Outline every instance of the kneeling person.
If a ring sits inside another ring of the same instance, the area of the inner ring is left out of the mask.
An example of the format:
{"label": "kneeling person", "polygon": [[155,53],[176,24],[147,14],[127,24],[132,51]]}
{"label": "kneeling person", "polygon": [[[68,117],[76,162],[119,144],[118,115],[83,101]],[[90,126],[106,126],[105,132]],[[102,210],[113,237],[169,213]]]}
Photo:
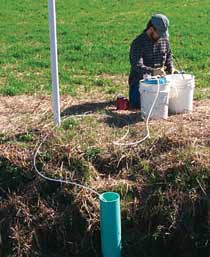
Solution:
{"label": "kneeling person", "polygon": [[132,108],[140,108],[140,100],[139,85],[145,74],[149,74],[153,76],[159,75],[164,76],[166,71],[170,75],[173,71],[172,54],[169,41],[169,36],[168,31],[169,21],[167,17],[161,14],[156,14],[151,17],[148,23],[146,29],[132,42],[130,50],[130,62],[131,66],[129,78],[129,103]]}

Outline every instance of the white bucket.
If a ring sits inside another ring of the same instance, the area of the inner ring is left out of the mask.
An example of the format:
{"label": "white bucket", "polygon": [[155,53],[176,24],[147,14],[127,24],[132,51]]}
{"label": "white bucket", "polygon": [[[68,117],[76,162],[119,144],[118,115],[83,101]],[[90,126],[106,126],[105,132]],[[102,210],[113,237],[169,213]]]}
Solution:
{"label": "white bucket", "polygon": [[169,106],[169,112],[172,113],[180,113],[191,112],[193,109],[193,96],[195,85],[195,83],[194,76],[189,74],[175,74],[171,75],[167,75],[166,78],[169,83],[170,87]]}
{"label": "white bucket", "polygon": [[163,118],[161,119],[166,119],[168,118],[168,114],[169,94],[170,88],[168,84],[159,85],[159,94],[158,91],[158,86],[157,84],[153,84],[153,85],[145,83],[141,81],[140,83],[140,87],[139,92],[140,90],[141,109],[142,113],[147,117],[151,109],[156,97],[158,92],[158,97],[151,113],[151,114],[150,118],[154,119],[158,119]]}

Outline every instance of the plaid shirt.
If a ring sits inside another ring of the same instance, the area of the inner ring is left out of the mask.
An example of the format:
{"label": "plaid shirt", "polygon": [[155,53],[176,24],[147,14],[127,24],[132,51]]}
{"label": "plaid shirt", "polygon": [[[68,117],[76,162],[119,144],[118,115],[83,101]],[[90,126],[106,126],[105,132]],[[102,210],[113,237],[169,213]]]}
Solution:
{"label": "plaid shirt", "polygon": [[168,38],[160,38],[157,42],[153,42],[147,35],[145,31],[141,34],[132,42],[130,50],[130,60],[131,68],[129,78],[129,86],[133,85],[137,83],[142,79],[144,74],[152,74],[154,68],[157,68],[165,66],[168,73],[172,73],[173,66],[172,59],[172,55]]}

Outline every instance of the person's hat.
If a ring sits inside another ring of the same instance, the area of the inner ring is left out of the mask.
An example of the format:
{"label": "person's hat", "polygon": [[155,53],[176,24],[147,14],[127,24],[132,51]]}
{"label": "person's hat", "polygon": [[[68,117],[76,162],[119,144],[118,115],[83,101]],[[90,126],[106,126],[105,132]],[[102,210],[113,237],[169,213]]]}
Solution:
{"label": "person's hat", "polygon": [[169,37],[168,29],[169,25],[169,21],[167,17],[165,15],[161,14],[156,14],[152,16],[151,21],[152,24],[155,28],[160,36],[161,37]]}

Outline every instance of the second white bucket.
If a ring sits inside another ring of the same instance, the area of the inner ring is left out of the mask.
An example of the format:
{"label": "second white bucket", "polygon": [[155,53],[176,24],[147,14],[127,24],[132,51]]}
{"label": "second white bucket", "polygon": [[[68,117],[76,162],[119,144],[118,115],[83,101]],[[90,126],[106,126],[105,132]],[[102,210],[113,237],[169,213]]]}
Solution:
{"label": "second white bucket", "polygon": [[[154,119],[158,119],[162,118],[163,119],[167,119],[168,117],[169,92],[170,88],[168,84],[167,83],[165,78],[156,79],[146,80],[144,80],[140,81],[140,85],[139,92],[140,90],[141,110],[142,112],[147,118],[149,114],[153,104],[158,93],[158,96],[152,111],[151,114],[150,118]],[[159,93],[158,90],[158,79],[159,81]]]}
{"label": "second white bucket", "polygon": [[194,92],[195,84],[194,76],[189,74],[174,74],[172,75],[167,75],[166,78],[169,83],[170,87],[169,106],[169,113],[180,113],[191,112],[193,109],[193,96]]}

